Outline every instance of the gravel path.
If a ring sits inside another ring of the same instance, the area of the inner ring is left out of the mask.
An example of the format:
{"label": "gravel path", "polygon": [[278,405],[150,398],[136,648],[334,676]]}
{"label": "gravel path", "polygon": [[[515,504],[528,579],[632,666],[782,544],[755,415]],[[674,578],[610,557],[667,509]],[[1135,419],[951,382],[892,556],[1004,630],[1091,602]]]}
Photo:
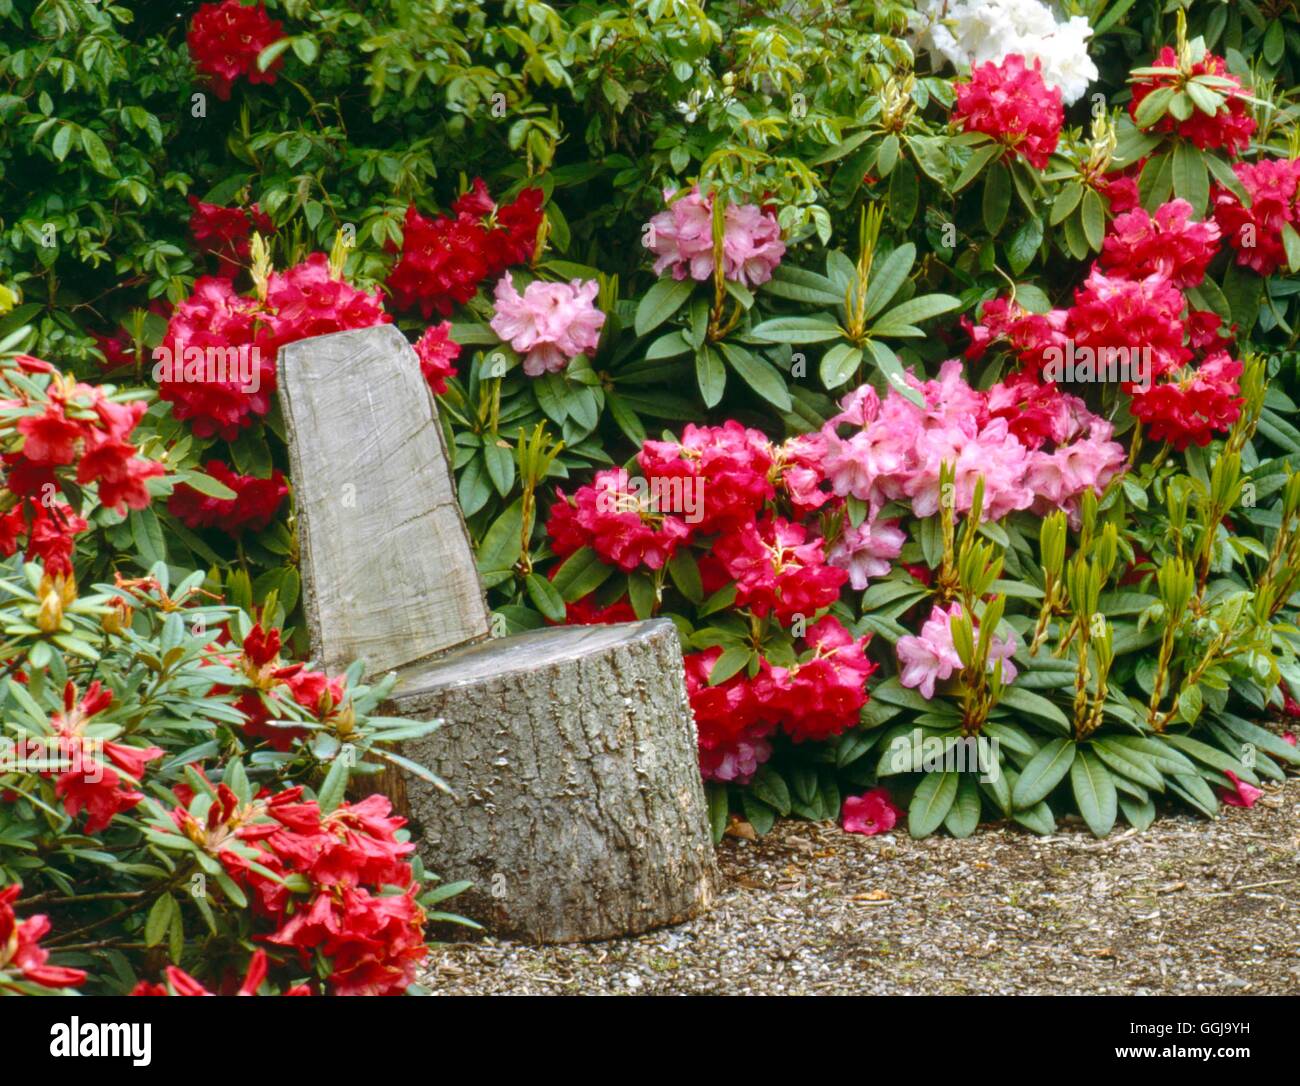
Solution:
{"label": "gravel path", "polygon": [[575,946],[536,948],[486,937],[434,947],[424,982],[433,990],[445,994],[676,993],[717,994],[1088,994],[1300,993],[1300,779],[1271,787],[1253,810],[1228,809],[1213,823],[1181,815],[1164,816],[1145,835],[1123,830],[1100,842],[1068,822],[1056,836],[1040,839],[1013,827],[985,827],[964,842],[942,837],[913,842],[904,831],[870,838],[845,834],[832,824],[785,821],[759,842],[728,836],[718,853],[725,883],[712,913],[684,925],[635,938]]}

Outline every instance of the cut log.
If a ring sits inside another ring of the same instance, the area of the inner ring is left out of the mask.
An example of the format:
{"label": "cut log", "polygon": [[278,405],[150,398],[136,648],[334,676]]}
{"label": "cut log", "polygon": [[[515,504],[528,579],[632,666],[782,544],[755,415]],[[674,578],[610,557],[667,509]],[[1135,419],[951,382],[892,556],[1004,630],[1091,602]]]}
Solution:
{"label": "cut log", "polygon": [[495,932],[537,942],[574,942],[632,934],[691,918],[712,904],[716,871],[677,634],[670,621],[655,620],[633,624],[557,628],[478,644],[402,676],[394,700],[403,716],[440,716],[447,722],[438,733],[404,746],[403,753],[452,783],[454,799],[409,776],[406,790],[425,865],[447,880],[472,879],[475,888],[455,900],[456,910],[486,923]]}

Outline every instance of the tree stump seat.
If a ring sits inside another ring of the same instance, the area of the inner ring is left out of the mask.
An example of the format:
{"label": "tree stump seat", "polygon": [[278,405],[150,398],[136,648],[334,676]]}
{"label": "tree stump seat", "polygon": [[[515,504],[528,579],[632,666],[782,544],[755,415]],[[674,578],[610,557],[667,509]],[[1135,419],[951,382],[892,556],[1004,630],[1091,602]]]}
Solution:
{"label": "tree stump seat", "polygon": [[585,627],[555,627],[503,638],[491,636],[491,621],[460,507],[435,405],[410,344],[395,326],[386,325],[299,341],[281,348],[278,366],[295,501],[306,622],[316,660],[336,670],[361,657],[371,672],[396,671],[393,712],[414,718],[442,717],[445,726],[426,738],[402,744],[401,754],[446,779],[455,794],[448,797],[411,773],[400,780],[420,853],[429,869],[447,881],[470,879],[474,888],[456,900],[456,908],[504,934],[539,942],[572,942],[632,934],[688,919],[711,904],[716,871],[677,634],[668,620]]}

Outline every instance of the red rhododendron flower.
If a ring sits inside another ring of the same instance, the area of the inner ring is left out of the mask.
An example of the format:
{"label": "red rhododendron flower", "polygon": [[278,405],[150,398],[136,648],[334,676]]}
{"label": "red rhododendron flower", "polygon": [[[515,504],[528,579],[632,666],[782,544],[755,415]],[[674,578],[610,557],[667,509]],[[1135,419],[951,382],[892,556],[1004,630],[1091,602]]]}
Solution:
{"label": "red rhododendron flower", "polygon": [[[178,967],[170,965],[165,968],[166,985],[140,981],[129,995],[137,997],[184,997],[213,996],[217,994],[208,990],[202,983]],[[246,974],[235,995],[240,996],[255,996],[266,977],[268,970],[268,960],[264,950],[258,949],[251,957]],[[288,996],[307,996],[311,994],[308,986],[298,985],[287,990],[284,994]]]}
{"label": "red rhododendron flower", "polygon": [[203,253],[215,256],[218,262],[218,274],[226,278],[234,278],[249,262],[251,255],[251,233],[254,228],[262,234],[270,234],[275,230],[272,222],[255,203],[249,209],[224,207],[201,201],[191,195],[189,199],[192,210],[189,227],[197,248]]}
{"label": "red rhododendron flower", "polygon": [[806,642],[812,651],[808,658],[787,668],[765,664],[752,685],[764,719],[778,721],[783,730],[796,742],[826,740],[859,723],[859,712],[868,700],[865,684],[878,665],[867,659],[865,650],[871,635],[855,639],[833,616],[827,615],[808,630]]}
{"label": "red rhododendron flower", "polygon": [[[1207,52],[1202,59],[1194,63],[1185,75],[1171,74],[1154,75],[1133,84],[1129,111],[1131,117],[1136,118],[1138,107],[1151,92],[1163,87],[1180,89],[1185,76],[1214,75],[1234,85],[1215,89],[1226,100],[1212,116],[1194,107],[1187,120],[1179,121],[1168,111],[1151,129],[1158,132],[1175,131],[1201,149],[1223,149],[1230,155],[1238,155],[1247,148],[1257,125],[1250,115],[1246,92],[1237,78],[1229,74],[1224,59]],[[1178,54],[1172,46],[1164,46],[1154,60],[1151,67],[1178,68]]]}
{"label": "red rhododendron flower", "polygon": [[213,497],[184,484],[180,485],[169,499],[168,510],[191,529],[214,528],[226,534],[239,534],[246,531],[260,532],[270,524],[289,490],[283,474],[274,468],[269,479],[236,473],[220,461],[212,460],[204,465],[205,473],[235,492],[236,498],[226,499]]}
{"label": "red rhododendron flower", "polygon": [[1282,228],[1288,224],[1295,225],[1300,218],[1297,202],[1297,186],[1300,181],[1300,160],[1263,159],[1256,163],[1234,163],[1233,170],[1251,200],[1251,207],[1245,207],[1237,196],[1228,189],[1216,185],[1213,195],[1214,216],[1224,236],[1237,252],[1236,261],[1263,276],[1271,275],[1287,262],[1285,248],[1282,241]]}
{"label": "red rhododendron flower", "polygon": [[844,799],[842,809],[842,826],[846,832],[873,835],[887,832],[893,828],[903,813],[893,802],[887,789],[879,787],[857,796],[849,796]]}
{"label": "red rhododendron flower", "polygon": [[[722,427],[703,427],[687,424],[680,443],[646,440],[636,459],[651,486],[676,497],[677,507],[668,511],[687,514],[695,531],[707,534],[751,520],[762,504],[776,495],[768,474],[773,464],[771,445],[763,434],[729,419]],[[662,484],[680,479],[682,483],[675,487]],[[693,501],[700,508],[686,509]]]}
{"label": "red rhododendron flower", "polygon": [[[1126,279],[1108,275],[1095,267],[1077,293],[1067,321],[1067,332],[1078,347],[1088,347],[1095,351],[1122,348],[1150,348],[1152,376],[1158,377],[1182,366],[1192,355],[1184,345],[1184,330],[1181,318],[1184,302],[1181,292],[1162,275],[1151,275],[1141,279]],[[1125,382],[1122,387],[1130,392],[1132,383]]]}
{"label": "red rhododendron flower", "polygon": [[806,527],[779,517],[767,516],[757,524],[749,522],[720,537],[714,545],[714,552],[737,583],[736,607],[747,607],[759,618],[772,613],[782,625],[788,625],[797,614],[807,618],[838,599],[840,589],[849,577],[848,571],[827,564],[823,540],[809,539]]}
{"label": "red rhododendron flower", "polygon": [[1156,440],[1166,440],[1180,452],[1190,444],[1207,445],[1216,432],[1226,432],[1238,418],[1243,401],[1239,393],[1239,380],[1243,365],[1221,350],[1208,355],[1197,367],[1189,367],[1171,376],[1169,380],[1151,385],[1148,389],[1133,388],[1130,409],[1133,416],[1147,425],[1148,436]]}
{"label": "red rhododendron flower", "polygon": [[73,556],[75,548],[75,537],[90,526],[87,521],[72,511],[71,507],[64,503],[55,503],[47,509],[43,504],[27,503],[31,511],[26,559],[30,561],[39,559],[50,576],[71,575],[73,571]]}
{"label": "red rhododendron flower", "polygon": [[743,670],[716,685],[710,685],[709,678],[722,652],[721,647],[714,647],[703,651],[688,654],[684,657],[686,686],[697,730],[701,770],[705,779],[748,783],[759,766],[770,756],[771,748],[765,737],[773,728],[772,722],[760,720],[758,702]]}
{"label": "red rhododendron flower", "polygon": [[598,471],[592,484],[580,488],[569,502],[559,490],[548,523],[548,531],[555,542],[557,553],[568,553],[585,545],[591,546],[606,564],[616,565],[629,572],[641,566],[654,570],[662,568],[678,547],[689,540],[692,531],[681,517],[658,510],[654,495],[639,478],[635,483],[625,468]]}
{"label": "red rhododendron flower", "polygon": [[376,897],[364,889],[345,885],[318,892],[309,906],[296,912],[268,941],[298,949],[306,961],[310,951],[318,949],[332,962],[330,982],[335,995],[400,995],[413,983],[417,967],[427,954],[423,936],[424,914],[414,899],[415,886],[403,893]]}
{"label": "red rhododendron flower", "polygon": [[39,940],[50,930],[50,922],[45,915],[34,915],[21,922],[17,920],[13,907],[21,890],[21,884],[15,883],[0,889],[0,990],[12,986],[14,981],[22,981],[48,988],[55,989],[81,986],[87,978],[83,970],[47,965],[48,952],[39,946]]}
{"label": "red rhododendron flower", "polygon": [[1055,309],[1045,314],[1032,313],[1010,298],[995,298],[984,303],[980,311],[980,324],[973,324],[964,315],[960,320],[962,327],[971,337],[972,341],[965,353],[967,359],[978,361],[996,343],[1005,341],[1023,363],[1036,372],[1047,363],[1043,353],[1050,348],[1064,349],[1068,338],[1065,332],[1068,311]]}
{"label": "red rhododendron flower", "polygon": [[64,689],[64,711],[54,713],[49,720],[58,738],[58,752],[71,766],[59,773],[54,789],[69,816],[76,817],[83,809],[87,811],[86,832],[93,835],[105,829],[116,813],[132,809],[144,796],[129,785],[140,780],[148,763],[162,756],[165,752],[157,747],[139,748],[111,741],[86,740],[84,732],[91,719],[109,707],[114,696],[96,680],[87,687],[84,697],[78,702],[76,686],[69,680]]}
{"label": "red rhododendron flower", "polygon": [[1197,285],[1203,280],[1207,266],[1217,251],[1221,229],[1214,221],[1191,222],[1192,205],[1183,199],[1175,199],[1160,206],[1153,217],[1141,208],[1117,216],[1111,224],[1110,233],[1104,240],[1099,262],[1109,275],[1132,279],[1142,279],[1154,274],[1165,275],[1175,286],[1184,288]]}
{"label": "red rhododendron flower", "polygon": [[447,390],[446,379],[456,376],[457,370],[453,364],[460,354],[461,347],[450,337],[451,323],[446,321],[439,324],[428,327],[414,347],[419,360],[422,375],[435,395],[443,395]]}
{"label": "red rhododendron flower", "polygon": [[463,304],[474,296],[481,282],[531,258],[542,216],[542,194],[540,189],[525,189],[510,205],[494,205],[481,179],[475,179],[472,189],[454,203],[455,216],[426,217],[409,205],[403,225],[403,240],[397,260],[386,282],[398,310],[418,308],[427,321],[435,312],[449,316],[454,304]]}
{"label": "red rhododendron flower", "polygon": [[999,63],[988,62],[973,68],[970,81],[955,84],[956,102],[953,119],[963,131],[984,133],[1041,170],[1047,167],[1050,156],[1056,148],[1064,121],[1061,90],[1057,87],[1048,88],[1040,73],[1041,63],[1035,59],[1033,68],[1027,67],[1023,56],[1011,54]]}
{"label": "red rhododendron flower", "polygon": [[269,18],[263,4],[247,6],[238,0],[222,0],[221,4],[203,4],[194,15],[187,33],[187,45],[197,71],[208,77],[215,93],[223,100],[228,99],[235,80],[244,76],[252,83],[274,84],[277,71],[284,61],[279,57],[265,72],[258,70],[257,59],[262,50],[284,37],[282,23]]}

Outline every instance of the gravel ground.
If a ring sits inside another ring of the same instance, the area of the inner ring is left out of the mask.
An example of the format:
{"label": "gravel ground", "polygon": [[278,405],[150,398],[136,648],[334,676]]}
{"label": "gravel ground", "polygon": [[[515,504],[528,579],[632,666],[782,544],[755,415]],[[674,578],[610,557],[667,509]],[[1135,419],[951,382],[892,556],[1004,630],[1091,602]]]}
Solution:
{"label": "gravel ground", "polygon": [[1215,823],[1177,814],[1165,816],[1144,834],[1120,830],[1102,842],[1068,821],[1053,837],[1037,838],[1012,826],[986,826],[964,842],[941,836],[914,842],[903,832],[869,838],[842,833],[834,824],[785,821],[758,842],[730,835],[718,850],[724,884],[714,911],[689,923],[634,938],[574,946],[537,948],[487,937],[435,946],[424,982],[443,994],[1031,994],[1275,994],[1300,992],[1300,779],[1270,788],[1253,810],[1227,809]]}

